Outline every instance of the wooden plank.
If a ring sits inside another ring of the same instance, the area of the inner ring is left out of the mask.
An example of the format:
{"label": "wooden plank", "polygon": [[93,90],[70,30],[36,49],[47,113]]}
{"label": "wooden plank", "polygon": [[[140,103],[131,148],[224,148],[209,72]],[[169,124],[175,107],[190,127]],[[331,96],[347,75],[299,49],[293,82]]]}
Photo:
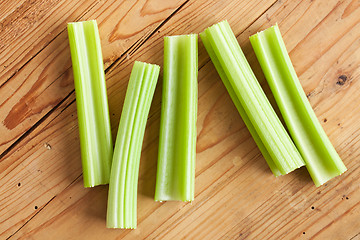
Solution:
{"label": "wooden plank", "polygon": [[[359,169],[360,146],[358,128],[359,111],[352,111],[359,103],[358,95],[360,70],[359,39],[359,6],[350,1],[283,1],[275,4],[248,28],[238,22],[243,13],[250,14],[239,21],[247,21],[259,7],[267,8],[264,3],[246,9],[248,2],[237,7],[231,4],[222,13],[222,3],[212,3],[190,2],[162,28],[159,34],[150,39],[137,51],[108,74],[109,96],[113,127],[115,131],[129,73],[134,59],[161,63],[162,35],[183,33],[187,30],[197,32],[229,15],[230,21],[249,61],[259,78],[263,79],[248,41],[248,36],[278,22],[288,49],[303,86],[317,115],[349,170],[342,176],[319,188],[315,188],[306,171],[302,169],[284,177],[274,178],[271,174],[241,121],[205,52],[200,43],[199,101],[196,188],[196,199],[192,204],[168,202],[164,203],[153,203],[159,117],[160,92],[158,87],[151,111],[144,142],[139,181],[138,218],[139,226],[136,231],[105,229],[106,187],[83,189],[81,178],[70,184],[80,171],[79,149],[75,147],[77,139],[76,109],[70,100],[75,96],[70,96],[44,123],[21,142],[2,163],[8,167],[0,178],[1,194],[10,191],[8,198],[27,197],[13,204],[3,201],[12,212],[20,205],[26,211],[32,211],[34,217],[16,233],[15,238],[49,239],[49,232],[68,238],[81,237],[110,239],[124,237],[125,239],[158,238],[171,239],[184,237],[188,238],[261,239],[297,238],[338,239],[350,238],[358,235]],[[21,219],[25,222],[28,218],[24,213],[15,213],[14,222]],[[216,16],[204,16],[201,6]],[[198,18],[189,15],[195,8],[199,13]],[[36,175],[36,168],[44,166],[43,173]],[[20,180],[22,184],[19,189],[16,184]],[[35,205],[39,207],[37,211],[33,210]],[[1,216],[8,216],[0,211]]]}
{"label": "wooden plank", "polygon": [[[0,89],[1,98],[0,103],[0,134],[3,136],[0,141],[0,154],[3,152],[55,107],[74,90],[72,75],[71,62],[66,29],[66,22],[80,19],[97,19],[103,48],[103,55],[105,63],[105,67],[109,66],[129,48],[141,43],[163,21],[186,0],[169,1],[165,4],[159,4],[159,0],[143,0],[138,2],[126,1],[110,1],[92,6],[90,10],[85,10],[86,14],[82,16],[74,15],[91,6],[83,5],[77,6],[73,12],[66,8],[54,9],[53,11],[59,10],[57,15],[61,31],[56,38],[52,41],[14,76],[3,85]],[[71,13],[67,18],[61,18],[62,10]],[[128,24],[133,24],[134,19],[139,20],[135,27],[127,28]],[[46,23],[42,31],[46,31],[47,25]],[[155,9],[153,5],[160,5]]]}
{"label": "wooden plank", "polygon": [[[5,197],[12,196],[14,192],[19,193],[20,198],[9,206],[7,208],[18,205],[26,206],[26,211],[13,212],[9,213],[4,212],[0,212],[12,220],[10,229],[13,229],[12,225],[20,226],[36,213],[35,205],[40,209],[55,195],[59,193],[81,173],[78,144],[78,135],[76,117],[76,108],[73,103],[68,109],[72,109],[61,113],[74,98],[73,94],[53,113],[54,121],[50,116],[42,125],[43,127],[37,129],[25,139],[2,160],[0,167],[3,171],[3,177],[0,181],[6,183],[4,188],[12,188],[12,191],[8,191]],[[213,4],[199,12],[194,16],[188,16],[188,14],[203,4],[199,2],[195,4],[193,2],[188,8],[174,17],[168,25],[174,26],[174,28],[166,28],[146,43],[146,53],[140,52],[134,56],[128,57],[143,60],[150,60],[161,65],[162,59],[162,50],[163,46],[162,37],[177,32],[181,32],[181,28],[190,24],[195,16],[201,20],[203,12],[209,9],[214,10],[218,8],[218,4]],[[110,105],[110,111],[112,115],[113,130],[116,130],[120,113],[119,106],[122,105],[128,77],[132,66],[132,61],[125,61],[126,66],[121,65],[113,71],[107,75],[108,83],[108,90]],[[234,25],[237,32],[242,31],[257,18],[257,13],[261,14],[271,3],[264,4],[264,1],[258,1],[256,5],[245,3],[239,4],[234,1],[228,8],[218,12],[216,21],[226,16],[233,18],[240,12],[247,16],[247,20],[241,25]],[[159,113],[161,95],[158,89],[155,99],[156,103],[152,109],[152,113]],[[198,29],[203,29],[210,23],[198,21],[198,24],[193,24],[188,31],[200,31]],[[31,188],[21,187],[17,187],[18,181],[23,186],[41,185],[29,199],[29,194],[24,193],[31,191]],[[69,144],[73,145],[73,151],[66,151],[60,150],[70,148],[62,144],[59,143],[69,138]],[[202,65],[209,60],[205,52],[201,52],[200,62]],[[42,175],[37,173],[37,166],[43,166],[47,173]],[[153,134],[152,144],[157,143],[158,129]],[[236,11],[229,12],[229,9],[235,7],[232,5],[238,5]],[[43,184],[38,184],[47,182],[51,175],[54,182]],[[154,161],[150,167],[154,172],[156,162]],[[51,145],[51,151],[47,150],[45,143]],[[187,16],[185,24],[179,20]],[[152,151],[157,150],[157,145],[151,147]],[[55,149],[65,154],[57,155]],[[36,178],[28,174],[30,172],[36,174]],[[69,159],[74,162],[69,164]],[[42,162],[47,160],[47,165]],[[68,135],[70,130],[72,136]],[[59,120],[62,124],[57,124]],[[34,149],[30,146],[36,146]],[[66,167],[67,163],[70,167]],[[62,171],[66,171],[65,175]],[[158,120],[158,117],[153,118]]]}
{"label": "wooden plank", "polygon": [[[0,19],[3,18],[0,24],[1,27],[0,36],[1,43],[0,50],[0,86],[16,73],[30,60],[34,57],[54,39],[58,35],[66,30],[66,23],[71,21],[84,20],[88,11],[92,10],[93,13],[99,12],[112,22],[115,16],[122,18],[121,25],[111,29],[109,29],[108,38],[104,45],[112,49],[108,58],[117,58],[118,52],[124,52],[129,46],[117,40],[126,38],[126,42],[129,42],[134,36],[136,32],[140,32],[149,25],[137,24],[135,28],[127,28],[121,27],[132,23],[136,19],[132,13],[140,10],[139,5],[145,5],[141,10],[144,15],[141,22],[146,23],[150,19],[159,21],[159,12],[166,12],[167,15],[183,1],[168,1],[156,10],[151,7],[159,1],[141,1],[136,4],[123,1],[108,1],[105,3],[99,3],[99,1],[67,1],[63,0],[53,1],[44,0],[40,1],[25,0],[19,1],[3,1],[0,5]],[[108,46],[111,42],[116,42],[118,50],[114,51],[114,46]]]}
{"label": "wooden plank", "polygon": [[63,1],[46,1],[48,0],[36,1],[29,0],[25,1],[15,1],[10,4],[2,1],[1,6],[7,14],[1,22],[0,40],[0,87],[30,60],[35,56],[55,38],[59,34],[65,30],[67,22],[78,19],[98,3],[95,1],[75,1],[71,2]]}
{"label": "wooden plank", "polygon": [[14,12],[15,10],[16,9],[23,4],[26,0],[3,0],[0,4],[0,21],[2,22],[4,18],[5,18],[10,14]]}

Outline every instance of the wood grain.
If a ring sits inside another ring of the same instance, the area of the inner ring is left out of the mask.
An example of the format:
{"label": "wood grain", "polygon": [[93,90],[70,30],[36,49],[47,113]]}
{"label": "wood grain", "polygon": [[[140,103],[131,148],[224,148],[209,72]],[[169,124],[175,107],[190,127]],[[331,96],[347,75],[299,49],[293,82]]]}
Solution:
{"label": "wood grain", "polygon": [[24,1],[27,1],[25,0],[4,0],[0,6],[0,21],[2,20],[6,17],[22,4],[23,4]]}
{"label": "wood grain", "polygon": [[[310,102],[330,139],[349,169],[346,173],[319,188],[315,187],[304,168],[286,176],[274,178],[233,105],[203,47],[199,43],[199,101],[196,182],[196,197],[193,203],[170,202],[159,203],[153,202],[157,155],[161,92],[161,83],[157,88],[148,121],[141,160],[139,179],[138,212],[138,230],[110,230],[105,228],[107,187],[103,186],[92,189],[83,189],[82,182],[76,111],[72,82],[71,69],[48,68],[43,91],[36,98],[41,97],[43,106],[29,103],[31,109],[41,108],[43,113],[50,112],[43,120],[0,160],[0,237],[15,239],[47,239],[51,238],[72,239],[86,238],[93,239],[181,239],[350,239],[359,236],[359,162],[360,149],[358,125],[359,111],[354,110],[359,104],[360,48],[360,7],[358,1],[256,1],[188,1],[177,11],[164,12],[165,22],[159,23],[151,17],[140,22],[128,20],[138,38],[115,54],[118,58],[109,60],[104,56],[108,69],[106,73],[113,134],[116,132],[129,75],[134,59],[162,65],[162,36],[202,31],[206,27],[225,18],[229,21],[255,73],[267,92],[267,87],[248,40],[249,35],[278,22],[291,58]],[[47,60],[36,59],[46,50],[54,60],[65,59],[66,46],[59,48],[64,40],[60,34],[23,68],[31,65],[35,68]],[[100,34],[108,39],[112,36],[129,39],[128,30],[102,32],[100,23]],[[15,104],[21,97],[34,92],[31,88],[39,78],[39,74],[27,77],[33,84],[12,100]],[[159,2],[139,3],[138,9],[149,9],[141,13],[158,9]],[[100,17],[116,25],[109,12],[102,10]],[[53,110],[51,105],[55,92],[59,98],[57,107]],[[117,51],[109,39],[108,57]],[[7,113],[1,104],[0,112]],[[16,133],[11,129],[9,136]],[[64,92],[58,92],[63,86]],[[9,82],[16,78],[20,71]]]}
{"label": "wood grain", "polygon": [[65,29],[67,22],[80,17],[96,5],[96,1],[78,1],[71,3],[64,1],[53,1],[43,0],[39,1],[29,0],[24,1],[13,1],[11,4],[5,3],[1,6],[8,9],[4,9],[4,13],[10,13],[1,20],[1,24],[0,38],[1,42],[0,47],[1,52],[0,55],[0,86],[4,84],[32,58],[38,54],[45,47],[60,33]]}
{"label": "wood grain", "polygon": [[[158,3],[159,0],[150,0],[137,2],[125,1],[108,1],[102,4],[96,4],[83,12],[78,16],[79,12],[75,7],[74,13],[67,18],[49,23],[57,26],[61,30],[56,38],[50,41],[47,46],[33,57],[31,61],[21,67],[20,71],[8,80],[1,86],[0,91],[1,98],[0,105],[2,112],[0,119],[0,133],[3,136],[0,141],[0,154],[2,153],[39,121],[43,121],[43,119],[54,107],[56,108],[74,89],[72,78],[71,62],[66,29],[66,22],[87,19],[97,19],[103,47],[103,55],[105,63],[105,68],[109,66],[121,56],[131,46],[135,47],[143,41],[151,33],[174,11],[180,6],[183,1],[172,1],[162,5],[161,7],[155,9],[151,6]],[[128,23],[129,19],[142,19],[136,27],[130,28],[119,27]],[[79,9],[84,10],[86,6],[79,5]],[[59,12],[54,18],[62,16]],[[71,10],[75,6],[70,6]],[[117,24],[114,19],[118,19]],[[44,31],[46,31],[46,24]]]}

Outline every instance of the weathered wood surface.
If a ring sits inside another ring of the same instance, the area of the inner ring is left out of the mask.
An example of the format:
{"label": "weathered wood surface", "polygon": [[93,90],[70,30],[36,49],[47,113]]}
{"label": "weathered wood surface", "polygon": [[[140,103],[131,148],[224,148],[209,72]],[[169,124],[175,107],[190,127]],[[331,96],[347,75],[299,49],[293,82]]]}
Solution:
{"label": "weathered wood surface", "polygon": [[[19,0],[0,2],[0,97],[0,239],[23,239],[158,239],[292,239],[296,238],[339,239],[360,239],[360,191],[359,187],[360,123],[359,99],[360,53],[360,4],[358,0],[346,1],[294,0],[268,1],[263,0],[249,1],[163,1],[157,0],[137,1],[34,1]],[[116,132],[129,76],[134,59],[162,65],[163,36],[200,32],[208,26],[224,19],[228,20],[259,80],[264,83],[264,79],[248,40],[249,36],[278,22],[288,50],[303,87],[321,123],[349,170],[320,188],[315,187],[305,169],[300,169],[289,175],[277,178],[272,175],[231,101],[200,41],[199,44],[199,99],[196,183],[196,197],[193,203],[170,202],[160,203],[153,202],[157,155],[161,92],[161,75],[150,112],[143,147],[139,177],[138,212],[138,228],[134,230],[110,230],[105,228],[107,185],[85,190],[82,185],[80,155],[74,90],[66,27],[66,22],[90,19],[98,19],[105,65],[113,136]]]}

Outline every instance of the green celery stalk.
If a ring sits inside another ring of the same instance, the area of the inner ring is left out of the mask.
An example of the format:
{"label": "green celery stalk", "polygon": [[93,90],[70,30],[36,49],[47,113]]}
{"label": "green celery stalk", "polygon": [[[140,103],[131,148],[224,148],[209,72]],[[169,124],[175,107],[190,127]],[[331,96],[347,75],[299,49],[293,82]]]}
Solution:
{"label": "green celery stalk", "polygon": [[99,33],[96,20],[82,22],[68,23],[68,32],[73,70],[76,96],[80,141],[84,187],[92,187],[97,185],[109,183],[110,172],[113,149],[107,96],[105,78]]}
{"label": "green celery stalk", "polygon": [[164,73],[162,103],[159,143],[159,155],[156,182],[155,201],[162,201],[175,200],[178,201],[193,201],[194,197],[195,168],[196,150],[196,129],[197,107],[197,76],[198,68],[197,37],[196,33],[190,35],[172,36],[164,38]]}
{"label": "green celery stalk", "polygon": [[129,228],[134,229],[137,225],[137,190],[139,167],[142,145],[147,117],[148,116],[157,81],[159,75],[160,67],[156,65],[139,62],[135,61],[128,85],[122,112],[118,130],[113,159],[110,178],[107,215],[107,228]]}
{"label": "green celery stalk", "polygon": [[218,59],[209,42],[206,34],[201,33],[200,35],[203,43],[210,57],[226,88],[233,102],[249,131],[262,154],[269,166],[271,170],[275,176],[280,176],[281,174],[280,170],[277,167],[259,136],[241,104],[240,100],[237,97],[235,92],[232,87],[230,82],[223,69]]}
{"label": "green celery stalk", "polygon": [[292,64],[277,24],[265,30],[250,37],[250,40],[268,82],[291,135],[296,145],[303,157],[307,168],[316,186],[320,186],[332,178],[341,174],[346,171],[346,168],[327,136],[317,118],[305,94]]}
{"label": "green celery stalk", "polygon": [[223,21],[208,28],[200,34],[202,40],[228,91],[238,110],[259,148],[263,154],[271,169],[276,176],[286,174],[304,165],[302,158],[287,132],[277,116],[250,67],[227,21]]}

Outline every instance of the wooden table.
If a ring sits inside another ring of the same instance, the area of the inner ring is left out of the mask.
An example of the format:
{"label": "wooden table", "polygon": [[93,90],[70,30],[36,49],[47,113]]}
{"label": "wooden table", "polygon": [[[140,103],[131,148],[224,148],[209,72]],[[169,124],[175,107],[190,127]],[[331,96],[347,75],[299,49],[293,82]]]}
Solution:
{"label": "wooden table", "polygon": [[[0,239],[264,239],[360,239],[360,159],[360,110],[360,1],[280,0],[225,1],[189,0],[167,1],[153,0],[141,1],[95,0],[2,0],[0,7]],[[77,118],[73,80],[66,26],[66,22],[97,19],[99,25],[107,82],[113,137],[115,137],[131,67],[136,60],[163,65],[163,36],[200,32],[207,27],[224,19],[228,20],[254,71],[267,93],[269,91],[248,39],[250,35],[278,23],[288,50],[303,87],[322,125],[349,170],[345,173],[317,189],[304,168],[282,177],[274,178],[229,97],[203,46],[199,40],[199,84],[198,129],[195,202],[153,202],[156,169],[162,80],[161,76],[151,108],[142,150],[138,195],[138,228],[134,230],[105,229],[107,185],[85,190],[82,181]]]}

